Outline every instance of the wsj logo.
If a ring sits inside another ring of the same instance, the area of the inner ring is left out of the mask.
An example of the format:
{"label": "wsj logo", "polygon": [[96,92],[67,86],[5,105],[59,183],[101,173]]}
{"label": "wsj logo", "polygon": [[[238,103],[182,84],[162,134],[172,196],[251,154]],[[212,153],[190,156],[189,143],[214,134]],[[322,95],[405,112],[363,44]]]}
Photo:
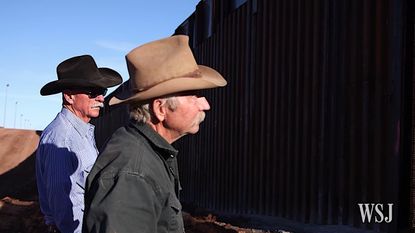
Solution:
{"label": "wsj logo", "polygon": [[[385,207],[385,209],[383,204],[369,203],[360,203],[358,204],[362,220],[363,223],[368,222],[366,223],[370,223],[374,221],[376,223],[380,223],[384,222],[389,223],[392,221],[393,203],[388,203]],[[389,213],[386,216],[385,213]]]}

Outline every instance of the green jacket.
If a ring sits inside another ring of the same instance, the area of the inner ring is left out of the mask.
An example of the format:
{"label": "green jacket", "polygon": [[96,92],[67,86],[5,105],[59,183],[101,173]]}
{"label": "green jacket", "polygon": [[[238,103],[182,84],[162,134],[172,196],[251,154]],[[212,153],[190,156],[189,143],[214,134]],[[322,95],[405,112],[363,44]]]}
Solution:
{"label": "green jacket", "polygon": [[174,148],[147,124],[132,122],[126,126],[119,129],[112,135],[105,148],[98,158],[87,179],[85,197],[85,208],[83,228],[83,232],[108,232],[127,233],[138,232],[142,233],[177,232],[184,232],[181,205],[178,198],[180,187],[176,155],[178,151]]}

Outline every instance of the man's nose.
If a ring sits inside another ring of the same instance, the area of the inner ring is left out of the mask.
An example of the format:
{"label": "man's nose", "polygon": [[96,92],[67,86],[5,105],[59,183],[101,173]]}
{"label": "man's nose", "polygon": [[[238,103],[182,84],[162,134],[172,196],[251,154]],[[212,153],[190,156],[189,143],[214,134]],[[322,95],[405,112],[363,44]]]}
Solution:
{"label": "man's nose", "polygon": [[199,97],[198,100],[199,105],[200,109],[201,110],[205,111],[210,109],[210,106],[208,102],[205,97]]}
{"label": "man's nose", "polygon": [[104,96],[102,95],[98,95],[95,99],[95,100],[100,102],[104,102]]}

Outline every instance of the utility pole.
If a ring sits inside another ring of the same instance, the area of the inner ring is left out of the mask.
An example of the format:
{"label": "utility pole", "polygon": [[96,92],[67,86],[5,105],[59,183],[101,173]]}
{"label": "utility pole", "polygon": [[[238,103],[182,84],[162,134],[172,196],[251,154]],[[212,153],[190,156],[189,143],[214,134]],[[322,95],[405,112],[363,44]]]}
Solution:
{"label": "utility pole", "polygon": [[7,101],[7,95],[8,87],[11,85],[7,84],[6,83],[5,94],[5,98],[4,111],[3,126],[5,129],[6,127],[5,123],[6,121],[6,117]]}
{"label": "utility pole", "polygon": [[13,129],[14,128],[16,128],[16,121],[17,109],[18,101],[16,101],[15,104],[14,121]]}

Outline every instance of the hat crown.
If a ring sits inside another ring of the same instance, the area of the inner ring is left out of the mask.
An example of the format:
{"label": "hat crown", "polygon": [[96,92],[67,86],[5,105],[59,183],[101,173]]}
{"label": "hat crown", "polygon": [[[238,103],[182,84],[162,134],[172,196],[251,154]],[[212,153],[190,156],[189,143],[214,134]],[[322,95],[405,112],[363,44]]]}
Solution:
{"label": "hat crown", "polygon": [[70,58],[60,63],[57,67],[57,72],[58,80],[64,79],[68,79],[76,77],[87,79],[92,79],[99,75],[99,71],[97,66],[92,56],[88,55],[80,55],[82,56],[78,56]]}
{"label": "hat crown", "polygon": [[92,56],[88,55],[82,55],[80,56],[76,56],[63,61],[58,65],[56,69],[58,80],[53,81],[48,83],[41,88],[40,93],[42,95],[49,95],[58,93],[69,89],[100,88],[107,88],[122,83],[122,78],[120,74],[114,70],[104,67],[98,68]]}
{"label": "hat crown", "polygon": [[188,43],[190,37],[183,35],[177,35],[145,44],[134,49],[125,56],[130,77],[128,82],[124,83],[120,88],[116,90],[117,93],[110,99],[109,105],[124,103],[143,102],[154,98],[185,91],[197,90],[221,87],[225,86],[227,83],[220,73],[209,67],[197,64],[192,52]]}
{"label": "hat crown", "polygon": [[130,88],[134,91],[142,91],[152,87],[162,82],[179,77],[197,75],[198,66],[188,44],[188,37],[179,35],[148,43],[134,49],[126,55],[127,65],[130,77]]}

